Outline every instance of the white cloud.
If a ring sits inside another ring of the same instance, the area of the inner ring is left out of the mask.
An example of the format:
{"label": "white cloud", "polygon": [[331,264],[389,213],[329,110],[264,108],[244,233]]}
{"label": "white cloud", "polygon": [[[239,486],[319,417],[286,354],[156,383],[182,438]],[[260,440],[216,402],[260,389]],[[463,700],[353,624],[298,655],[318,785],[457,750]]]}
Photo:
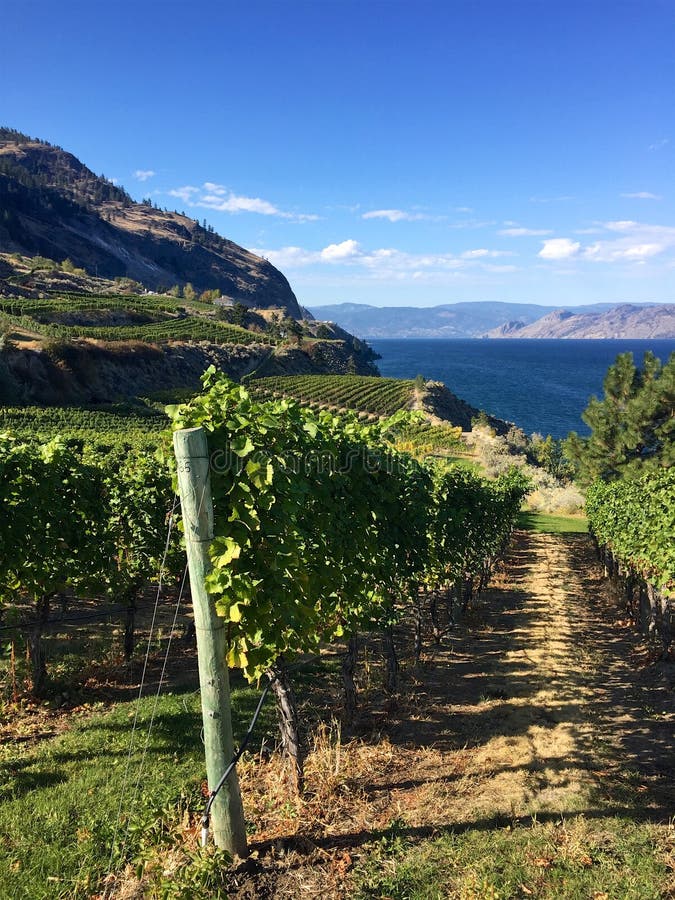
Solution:
{"label": "white cloud", "polygon": [[143,182],[148,180],[156,175],[155,171],[149,169],[145,170],[138,169],[134,171],[133,176],[136,180]]}
{"label": "white cloud", "polygon": [[[601,239],[583,247],[579,242],[574,242],[567,238],[555,239],[544,241],[539,256],[545,259],[567,259],[574,257],[597,263],[643,263],[647,260],[668,252],[675,252],[675,226],[652,225],[630,220],[614,220],[601,223],[600,232],[607,235],[605,239]],[[598,233],[597,229],[587,229],[585,233]]]}
{"label": "white cloud", "polygon": [[321,259],[330,262],[337,262],[351,259],[360,254],[359,243],[352,239],[349,239],[337,244],[331,244],[324,248],[320,253]]}
{"label": "white cloud", "polygon": [[651,151],[657,151],[661,149],[670,143],[670,138],[662,138],[653,143],[649,145],[648,149]]}
{"label": "white cloud", "polygon": [[552,230],[544,229],[535,229],[523,227],[509,227],[499,231],[498,234],[504,236],[516,237],[525,236],[541,236],[550,234]]}
{"label": "white cloud", "polygon": [[625,260],[640,261],[659,254],[666,250],[666,245],[659,243],[650,243],[634,244],[618,241],[613,242],[599,241],[585,249],[584,256],[592,261],[603,262],[611,262]]}
{"label": "white cloud", "polygon": [[295,246],[287,246],[277,250],[256,248],[251,248],[251,252],[268,260],[274,265],[282,270],[287,269],[297,269],[310,265],[319,261],[320,254]]}
{"label": "white cloud", "polygon": [[579,242],[574,242],[566,238],[556,238],[543,241],[542,249],[539,251],[538,256],[545,259],[556,260],[571,258],[579,252],[581,245]]}
{"label": "white cloud", "polygon": [[253,249],[253,252],[268,259],[281,269],[301,269],[314,266],[339,265],[360,270],[370,279],[382,281],[401,281],[410,280],[442,283],[472,270],[494,273],[508,273],[516,270],[515,266],[495,265],[486,261],[496,256],[507,255],[504,251],[496,251],[480,248],[476,251],[468,251],[460,256],[450,253],[415,254],[392,248],[381,248],[366,250],[355,240],[349,239],[339,243],[331,244],[320,250],[313,251],[295,246],[288,246],[277,250]]}
{"label": "white cloud", "polygon": [[620,195],[622,198],[637,199],[642,199],[661,200],[662,196],[650,192],[644,191],[628,193],[623,193]]}
{"label": "white cloud", "polygon": [[465,206],[461,206],[459,207],[455,207],[455,211],[459,213],[470,213],[474,211],[473,208]]}
{"label": "white cloud", "polygon": [[613,221],[604,222],[603,227],[609,230],[614,231],[626,232],[633,231],[639,227],[639,223],[631,220],[617,220]]}
{"label": "white cloud", "polygon": [[624,258],[631,259],[642,259],[657,255],[665,250],[667,248],[662,244],[653,243],[651,244],[640,244],[628,247],[621,254]]}
{"label": "white cloud", "polygon": [[401,221],[410,221],[414,219],[421,218],[417,215],[413,215],[404,211],[396,209],[381,209],[377,210],[372,210],[362,214],[362,218],[366,220],[373,219],[385,219],[393,223]]}
{"label": "white cloud", "polygon": [[497,223],[493,220],[486,220],[468,219],[466,220],[462,220],[458,222],[450,223],[450,227],[456,229],[478,229],[495,225]]}
{"label": "white cloud", "polygon": [[446,217],[438,216],[420,212],[413,212],[397,209],[379,209],[377,210],[372,210],[362,214],[361,218],[365,220],[374,219],[384,219],[394,223],[401,221],[406,221],[410,222],[426,220],[429,221],[440,221]]}
{"label": "white cloud", "polygon": [[225,196],[228,192],[226,187],[212,182],[205,182],[203,185],[204,190],[208,192],[220,196]]}
{"label": "white cloud", "polygon": [[225,212],[235,214],[244,212],[268,216],[273,216],[296,222],[318,221],[319,215],[288,212],[280,209],[271,202],[261,198],[238,195],[223,185],[207,181],[199,188],[189,186],[173,189],[168,192],[170,196],[178,197],[190,206],[210,209],[219,212]]}
{"label": "white cloud", "polygon": [[179,188],[173,189],[168,191],[168,195],[181,199],[185,203],[190,203],[193,195],[199,191],[198,188],[191,186],[184,186]]}
{"label": "white cloud", "polygon": [[231,193],[226,196],[216,193],[208,193],[203,195],[196,201],[195,205],[221,212],[237,213],[242,212],[249,212],[271,216],[285,216],[281,211],[271,203],[260,198],[248,197]]}
{"label": "white cloud", "polygon": [[461,259],[475,259],[489,257],[493,257],[511,256],[513,255],[510,251],[494,250],[483,248],[476,249],[464,251],[461,255]]}

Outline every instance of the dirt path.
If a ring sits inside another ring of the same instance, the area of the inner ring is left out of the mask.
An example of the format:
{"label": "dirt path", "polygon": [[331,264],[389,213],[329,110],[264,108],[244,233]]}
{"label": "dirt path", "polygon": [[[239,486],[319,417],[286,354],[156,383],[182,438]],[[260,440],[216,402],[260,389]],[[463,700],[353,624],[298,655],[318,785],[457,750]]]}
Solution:
{"label": "dirt path", "polygon": [[[543,822],[581,814],[587,821],[613,814],[662,823],[675,813],[673,666],[651,663],[639,638],[621,618],[585,535],[551,535],[519,532],[506,570],[467,618],[440,647],[430,649],[417,671],[411,666],[405,671],[402,695],[389,700],[373,691],[364,710],[359,738],[340,746],[327,730],[308,761],[309,798],[297,811],[297,824],[282,823],[256,802],[258,834],[253,839],[264,869],[257,872],[255,892],[241,897],[348,896],[350,889],[346,871],[365,854],[370,843],[395,827],[408,840],[420,840],[449,831],[456,833],[534,819]],[[243,791],[269,791],[270,781],[252,769]]]}

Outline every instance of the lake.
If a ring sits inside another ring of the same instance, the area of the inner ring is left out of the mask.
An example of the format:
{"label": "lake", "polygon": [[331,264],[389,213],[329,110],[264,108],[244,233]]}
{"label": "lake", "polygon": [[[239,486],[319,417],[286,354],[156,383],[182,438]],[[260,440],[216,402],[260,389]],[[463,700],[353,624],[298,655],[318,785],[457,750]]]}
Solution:
{"label": "lake", "polygon": [[421,373],[426,379],[443,381],[452,392],[475,407],[517,424],[528,434],[535,432],[564,438],[571,429],[585,435],[589,431],[580,417],[592,393],[601,396],[604,375],[619,353],[632,351],[636,362],[641,362],[645,350],[652,350],[664,363],[675,349],[675,340],[506,340],[376,339],[368,342],[383,358],[377,363],[383,377],[412,378]]}

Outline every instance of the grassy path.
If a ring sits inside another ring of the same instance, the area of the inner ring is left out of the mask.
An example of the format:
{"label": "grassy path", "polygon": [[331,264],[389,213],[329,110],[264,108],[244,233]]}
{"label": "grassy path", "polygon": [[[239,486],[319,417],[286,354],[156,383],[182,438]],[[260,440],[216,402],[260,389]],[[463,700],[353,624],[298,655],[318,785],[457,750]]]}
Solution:
{"label": "grassy path", "polygon": [[340,760],[334,759],[332,793],[327,794],[326,746],[314,755],[315,782],[309,786],[323,797],[320,815],[309,802],[300,811],[295,837],[258,848],[267,856],[242,880],[241,896],[279,897],[463,898],[653,898],[675,896],[672,816],[675,812],[673,745],[672,671],[648,664],[635,635],[621,622],[596,565],[587,535],[519,533],[507,571],[448,643],[428,654],[419,670],[406,672],[406,688],[398,699],[373,698],[359,738],[342,747]]}

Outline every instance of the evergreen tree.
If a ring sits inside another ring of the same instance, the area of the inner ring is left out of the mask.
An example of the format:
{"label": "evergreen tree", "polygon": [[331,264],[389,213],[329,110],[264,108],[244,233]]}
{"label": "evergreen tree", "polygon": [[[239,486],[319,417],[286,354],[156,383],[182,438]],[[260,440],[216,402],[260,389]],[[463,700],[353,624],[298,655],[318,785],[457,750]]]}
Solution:
{"label": "evergreen tree", "polygon": [[592,429],[589,438],[583,438],[572,432],[566,442],[565,451],[576,467],[579,480],[587,484],[597,479],[610,480],[627,475],[637,474],[645,468],[668,467],[675,459],[675,353],[664,366],[649,350],[644,357],[642,369],[636,367],[631,353],[620,354],[608,371],[604,381],[604,398],[592,397],[581,418]]}

